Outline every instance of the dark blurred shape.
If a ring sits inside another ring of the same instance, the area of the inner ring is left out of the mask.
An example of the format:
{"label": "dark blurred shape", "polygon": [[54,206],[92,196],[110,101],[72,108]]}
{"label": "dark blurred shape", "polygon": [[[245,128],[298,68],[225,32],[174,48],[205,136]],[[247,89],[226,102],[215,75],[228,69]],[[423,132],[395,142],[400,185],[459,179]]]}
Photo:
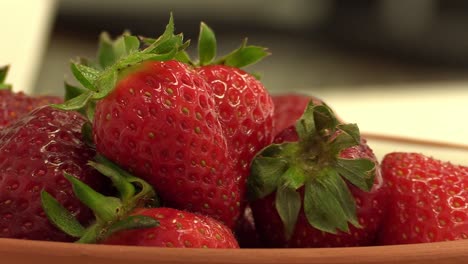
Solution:
{"label": "dark blurred shape", "polygon": [[362,0],[356,1],[336,0],[330,21],[325,28],[328,36],[337,43],[347,46],[352,46],[364,49],[380,51],[407,61],[419,61],[425,63],[444,64],[450,66],[468,66],[468,34],[466,30],[468,26],[468,1],[460,0],[420,0],[402,1],[384,0],[376,1]]}
{"label": "dark blurred shape", "polygon": [[92,57],[95,53],[99,33],[106,30],[115,36],[128,29],[135,34],[157,37],[163,30],[172,11],[175,18],[176,32],[184,32],[185,39],[192,39],[191,53],[195,50],[200,21],[204,21],[213,28],[219,41],[219,55],[238,47],[243,38],[248,36],[250,43],[269,47],[273,55],[248,70],[264,73],[263,83],[271,90],[318,89],[325,87],[353,87],[398,84],[412,82],[454,81],[468,80],[468,36],[465,32],[468,27],[468,1],[458,0],[415,0],[407,1],[385,0],[244,0],[230,1],[208,0],[130,0],[60,0],[56,19],[38,83],[44,93],[61,89],[64,71],[68,77],[68,60],[76,56]]}

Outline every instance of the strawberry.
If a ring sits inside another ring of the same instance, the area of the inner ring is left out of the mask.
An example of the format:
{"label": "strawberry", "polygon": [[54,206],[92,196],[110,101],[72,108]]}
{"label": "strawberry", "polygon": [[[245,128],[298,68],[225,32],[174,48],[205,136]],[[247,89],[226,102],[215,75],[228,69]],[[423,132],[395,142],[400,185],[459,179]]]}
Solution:
{"label": "strawberry", "polygon": [[95,150],[85,144],[81,133],[81,129],[86,120],[79,113],[65,111],[46,106],[41,106],[1,130],[0,131],[0,237],[40,240],[68,241],[72,238],[65,235],[48,222],[41,207],[39,196],[42,189],[49,191],[83,223],[91,221],[92,213],[73,196],[71,186],[63,176],[63,172],[68,172],[99,190],[103,190],[105,178],[101,177],[96,171],[86,165],[88,161],[95,155]]}
{"label": "strawberry", "polygon": [[113,234],[101,242],[102,244],[121,245],[167,247],[196,248],[239,248],[238,244],[230,229],[219,222],[207,216],[199,215],[170,208],[138,208],[132,212],[132,215],[140,215],[152,217],[160,223],[156,226],[151,228],[121,231]]}
{"label": "strawberry", "polygon": [[[202,77],[182,63],[172,60],[163,62],[150,62],[144,63],[130,75],[122,78],[110,95],[97,102],[93,125],[94,138],[98,152],[151,183],[168,206],[199,212],[216,217],[231,226],[238,214],[237,204],[240,200],[240,185],[236,179],[237,175],[232,172],[233,161],[228,157],[228,146],[214,108],[214,104],[209,88]],[[148,84],[150,79],[155,84]]]}
{"label": "strawberry", "polygon": [[79,238],[78,243],[98,243],[102,244],[165,247],[223,248],[239,248],[238,244],[231,230],[220,222],[212,218],[171,208],[153,208],[158,205],[158,200],[153,188],[146,182],[130,174],[108,160],[101,156],[97,156],[95,160],[90,162],[92,166],[110,178],[118,191],[120,197],[108,197],[97,192],[84,183],[68,174],[65,176],[73,186],[76,195],[81,201],[92,209],[96,217],[96,221],[86,228],[76,221],[68,210],[63,207],[45,191],[42,194],[42,202],[49,219],[62,230],[72,236]]}
{"label": "strawberry", "polygon": [[385,156],[382,162],[382,174],[390,190],[389,203],[379,239],[379,244],[402,244],[431,242],[464,239],[468,239],[468,209],[467,205],[468,197],[468,167],[456,165],[429,157],[418,153],[390,153]]}
{"label": "strawberry", "polygon": [[276,137],[274,143],[266,148],[254,159],[250,176],[248,180],[248,192],[257,230],[263,243],[271,247],[318,247],[370,245],[374,242],[378,227],[382,217],[386,194],[379,172],[376,158],[364,140],[360,138],[358,127],[354,124],[344,124],[339,122],[327,105],[317,105],[311,100],[302,116],[293,127],[287,128]]}
{"label": "strawberry", "polygon": [[[221,65],[211,65],[207,66],[203,66],[197,69],[198,73],[208,81],[208,84],[212,87],[216,110],[229,148],[231,158],[235,163],[236,171],[243,187],[244,186],[250,169],[250,162],[257,152],[272,142],[273,138],[272,134],[273,126],[273,103],[270,96],[264,86],[256,79],[251,75],[240,69],[231,66]],[[245,192],[244,187],[241,191],[241,197],[243,197]]]}
{"label": "strawberry", "polygon": [[287,128],[294,125],[298,119],[302,116],[310,100],[313,100],[314,104],[319,105],[323,103],[321,100],[313,96],[306,95],[293,93],[287,93],[283,94],[277,94],[272,96],[273,101],[275,109],[273,117],[275,126],[274,133],[275,136]]}
{"label": "strawberry", "polygon": [[[98,58],[108,58],[103,69],[88,67],[82,64],[71,65],[75,76],[89,91],[65,104],[64,109],[75,109],[93,102],[96,106],[92,113],[94,139],[98,152],[152,184],[167,206],[208,215],[222,221],[232,229],[244,206],[245,186],[249,163],[255,152],[271,141],[271,118],[273,110],[271,100],[263,86],[251,76],[229,65],[207,67],[194,67],[188,64],[190,60],[183,49],[182,35],[173,36],[173,24],[172,17],[164,35],[157,39],[142,39],[149,46],[140,51],[138,38],[126,35],[115,42],[103,41],[100,50],[107,53]],[[242,46],[227,62],[244,55],[245,50],[250,50],[250,46]],[[222,81],[228,86],[225,91],[215,90],[213,82]],[[211,75],[225,73],[224,80]],[[230,114],[235,114],[235,118],[229,119]],[[226,93],[226,99],[218,98]]]}
{"label": "strawberry", "polygon": [[0,68],[0,104],[2,111],[0,114],[0,129],[4,127],[13,121],[23,116],[31,111],[37,107],[45,105],[52,104],[62,103],[63,101],[60,97],[54,96],[29,96],[22,92],[14,92],[11,90],[11,86],[4,83],[5,78],[8,70],[8,66]]}
{"label": "strawberry", "polygon": [[[245,197],[245,188],[246,180],[250,170],[250,162],[257,152],[273,142],[273,117],[274,107],[272,99],[267,90],[256,77],[240,68],[254,63],[269,55],[265,48],[249,45],[244,41],[240,47],[229,54],[216,60],[217,45],[215,34],[205,23],[201,23],[198,45],[199,62],[194,64],[198,73],[207,81],[212,90],[216,109],[227,142],[230,158],[234,161],[235,171],[241,186],[240,197]],[[245,201],[241,199],[241,213],[245,206]]]}
{"label": "strawberry", "polygon": [[98,57],[109,59],[104,65],[109,65],[104,69],[92,68],[82,64],[71,64],[75,76],[88,91],[64,104],[63,109],[75,109],[95,103],[95,109],[88,112],[93,123],[94,139],[98,152],[153,185],[166,206],[202,213],[223,221],[228,227],[233,227],[240,213],[241,183],[237,178],[238,174],[233,170],[234,164],[230,157],[225,136],[215,108],[211,89],[205,79],[187,64],[175,60],[181,53],[179,49],[185,47],[181,35],[173,36],[173,24],[172,17],[165,33],[143,50],[139,50],[140,42],[136,37],[125,35],[113,43],[103,40],[100,50],[107,53]]}

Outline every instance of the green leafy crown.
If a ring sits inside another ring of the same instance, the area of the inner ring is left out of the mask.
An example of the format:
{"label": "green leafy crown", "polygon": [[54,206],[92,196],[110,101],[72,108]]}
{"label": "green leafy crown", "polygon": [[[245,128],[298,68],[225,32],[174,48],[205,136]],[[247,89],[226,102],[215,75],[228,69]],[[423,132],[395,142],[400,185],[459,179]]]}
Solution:
{"label": "green leafy crown", "polygon": [[[312,100],[308,105],[303,115],[294,126],[298,136],[298,142],[286,142],[279,144],[273,144],[263,149],[254,159],[251,166],[251,174],[248,180],[248,194],[251,201],[263,198],[275,191],[275,204],[277,211],[283,222],[285,229],[285,235],[289,239],[293,233],[302,204],[303,210],[310,225],[315,228],[330,233],[335,233],[339,230],[349,232],[348,223],[360,227],[357,217],[355,201],[345,180],[365,191],[369,191],[373,185],[375,174],[375,164],[372,160],[363,158],[347,159],[340,157],[341,150],[361,144],[358,126],[354,124],[341,124],[327,105],[314,105]],[[302,201],[299,189],[303,190],[303,201]]]}

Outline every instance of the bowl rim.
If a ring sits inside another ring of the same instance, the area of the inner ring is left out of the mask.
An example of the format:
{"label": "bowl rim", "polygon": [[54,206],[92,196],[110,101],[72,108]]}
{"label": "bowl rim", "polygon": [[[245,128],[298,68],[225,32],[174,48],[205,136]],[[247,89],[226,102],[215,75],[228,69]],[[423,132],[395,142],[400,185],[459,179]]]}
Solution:
{"label": "bowl rim", "polygon": [[[0,238],[0,258],[7,263],[13,263],[17,264],[30,263],[35,260],[44,260],[36,263],[59,264],[91,263],[100,264],[123,264],[130,263],[147,264],[160,263],[185,264],[218,263],[241,264],[292,263],[303,264],[349,264],[354,263],[397,264],[437,264],[441,263],[450,264],[460,264],[468,262],[468,239],[462,240],[414,244],[365,246],[361,247],[309,248],[270,249],[266,248],[221,249],[179,248],[165,248],[130,246],[81,244],[62,242],[40,241],[6,238]],[[363,136],[369,139],[435,147],[463,150],[468,150],[468,145],[429,141],[396,136],[368,133],[363,132]]]}
{"label": "bowl rim", "polygon": [[325,248],[257,249],[194,249],[141,247],[133,246],[95,245],[60,242],[38,241],[4,238],[0,238],[0,256],[6,260],[26,254],[31,259],[46,257],[51,261],[47,263],[56,263],[53,259],[66,259],[95,260],[91,263],[137,263],[141,264],[152,263],[221,263],[254,263],[258,264],[269,263],[340,263],[344,264],[351,263],[436,263],[465,263],[468,258],[468,240],[449,241],[417,244],[378,246]]}

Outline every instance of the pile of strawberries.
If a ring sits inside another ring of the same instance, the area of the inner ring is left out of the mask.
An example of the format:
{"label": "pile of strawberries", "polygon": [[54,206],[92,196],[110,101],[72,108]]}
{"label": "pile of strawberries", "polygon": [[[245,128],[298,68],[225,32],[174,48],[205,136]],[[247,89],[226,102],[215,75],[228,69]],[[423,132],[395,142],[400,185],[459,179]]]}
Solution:
{"label": "pile of strawberries", "polygon": [[102,33],[96,59],[71,63],[71,69],[80,86],[66,85],[66,98],[31,96],[12,92],[4,82],[7,68],[0,69],[0,215],[0,238],[8,238],[91,243],[166,247],[230,248],[249,247],[336,247],[416,243],[464,239],[468,237],[468,168],[440,161],[415,153],[390,153],[379,163],[357,127],[338,118],[326,103],[315,97],[295,94],[271,95],[256,76],[241,69],[269,55],[264,48],[243,43],[233,52],[217,59],[215,34],[202,22],[198,42],[198,60],[191,59],[186,50],[190,43],[174,32],[172,16],[164,33],[158,38],[136,37],[126,33],[114,40]]}

